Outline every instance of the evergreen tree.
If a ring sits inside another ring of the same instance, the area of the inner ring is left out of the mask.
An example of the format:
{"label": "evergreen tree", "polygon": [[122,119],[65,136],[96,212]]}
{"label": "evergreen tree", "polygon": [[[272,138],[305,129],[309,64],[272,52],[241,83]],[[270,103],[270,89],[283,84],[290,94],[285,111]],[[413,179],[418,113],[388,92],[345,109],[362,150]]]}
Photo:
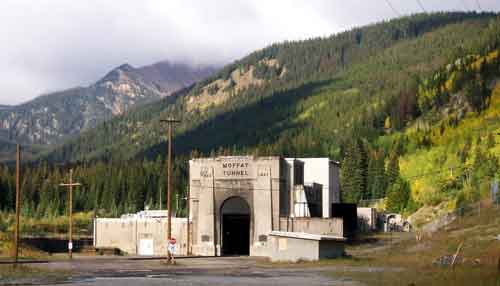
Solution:
{"label": "evergreen tree", "polygon": [[350,203],[357,203],[362,199],[368,199],[366,186],[367,180],[367,162],[366,153],[362,144],[357,140],[352,140],[346,144],[344,158],[341,165],[341,177],[342,201]]}
{"label": "evergreen tree", "polygon": [[370,199],[377,199],[385,197],[386,183],[385,166],[384,162],[385,156],[384,158],[383,150],[371,150],[368,163],[367,178],[368,193],[370,194]]}
{"label": "evergreen tree", "polygon": [[387,185],[390,186],[396,182],[400,175],[399,161],[399,157],[396,152],[394,152],[394,150],[390,153],[386,170],[387,181]]}
{"label": "evergreen tree", "polygon": [[406,181],[399,177],[389,188],[387,192],[387,209],[393,212],[400,213],[404,211],[407,205],[410,198],[410,186]]}

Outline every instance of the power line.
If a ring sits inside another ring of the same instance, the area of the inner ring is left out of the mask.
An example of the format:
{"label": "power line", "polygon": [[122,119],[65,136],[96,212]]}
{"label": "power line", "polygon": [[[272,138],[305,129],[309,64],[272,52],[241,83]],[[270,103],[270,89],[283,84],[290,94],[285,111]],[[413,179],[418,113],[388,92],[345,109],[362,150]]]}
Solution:
{"label": "power line", "polygon": [[474,1],[476,2],[477,6],[479,11],[482,11],[481,4],[480,6],[479,0]]}
{"label": "power line", "polygon": [[[467,168],[469,166],[463,165],[459,166],[450,166],[448,169],[444,170],[443,169],[439,170],[432,171],[418,175],[406,177],[405,179],[409,180],[413,180],[425,177],[432,176],[442,173],[450,172]],[[208,185],[193,185],[194,188],[211,189],[213,188],[221,190],[237,190],[248,191],[252,190],[257,191],[270,191],[270,188],[260,188],[238,187],[216,186]],[[327,189],[327,187],[322,185],[321,189]]]}
{"label": "power line", "polygon": [[425,14],[426,12],[427,14],[427,12],[422,3],[420,0],[416,0],[418,4]]}
{"label": "power line", "polygon": [[399,17],[403,16],[400,14],[402,13],[398,13],[400,12],[396,9],[395,8],[390,1],[391,0],[385,0],[387,4],[395,14]]}

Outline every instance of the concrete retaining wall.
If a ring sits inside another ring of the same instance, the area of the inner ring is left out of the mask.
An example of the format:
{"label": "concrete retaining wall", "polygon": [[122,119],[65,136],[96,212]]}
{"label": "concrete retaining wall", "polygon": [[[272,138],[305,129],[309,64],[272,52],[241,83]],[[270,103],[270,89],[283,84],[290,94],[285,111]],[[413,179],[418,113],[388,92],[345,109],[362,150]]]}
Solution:
{"label": "concrete retaining wall", "polygon": [[[140,254],[141,240],[152,240],[153,255],[166,255],[167,239],[167,218],[127,218],[123,219],[97,218],[94,223],[94,248],[117,248],[129,254],[135,255]],[[177,241],[177,255],[186,255],[187,251],[187,218],[172,218],[172,237],[175,237]]]}
{"label": "concrete retaining wall", "polygon": [[301,232],[313,234],[328,235],[333,235],[342,237],[344,236],[343,225],[343,220],[340,218],[281,218],[279,227],[276,230],[292,232]]}

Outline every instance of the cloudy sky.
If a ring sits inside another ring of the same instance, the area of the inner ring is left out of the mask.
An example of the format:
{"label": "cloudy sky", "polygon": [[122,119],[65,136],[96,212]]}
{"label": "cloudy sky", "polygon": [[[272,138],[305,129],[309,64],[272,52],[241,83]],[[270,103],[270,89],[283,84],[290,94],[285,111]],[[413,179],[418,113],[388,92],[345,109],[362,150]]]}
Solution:
{"label": "cloudy sky", "polygon": [[308,0],[300,1],[284,0],[125,0],[0,0],[0,90],[0,104],[17,104],[33,98],[39,94],[80,85],[88,85],[114,67],[127,62],[135,66],[147,65],[162,60],[180,61],[195,64],[223,64],[241,57],[254,50],[275,42],[330,35],[353,27],[403,15],[425,11],[467,10],[500,11],[500,1],[494,0]]}

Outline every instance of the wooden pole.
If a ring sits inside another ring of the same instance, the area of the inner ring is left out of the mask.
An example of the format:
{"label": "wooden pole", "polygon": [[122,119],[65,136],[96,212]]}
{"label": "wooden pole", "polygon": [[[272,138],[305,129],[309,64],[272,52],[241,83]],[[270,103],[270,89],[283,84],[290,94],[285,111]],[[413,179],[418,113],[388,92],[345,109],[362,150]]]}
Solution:
{"label": "wooden pole", "polygon": [[[172,167],[171,162],[172,156],[171,151],[172,153],[172,124],[168,124],[168,163],[167,169],[168,167],[167,176],[167,199],[168,221],[168,239],[170,242],[171,236],[171,195],[172,189],[171,191],[172,185]],[[170,259],[170,254],[169,256],[169,261]]]}
{"label": "wooden pole", "polygon": [[216,236],[217,232],[216,231],[217,227],[216,210],[215,188],[215,172],[213,166],[212,168],[212,193],[213,213],[213,237],[214,255],[216,258],[217,254],[217,245]]}
{"label": "wooden pole", "polygon": [[73,169],[70,169],[69,188],[69,203],[68,201],[69,207],[69,242],[68,246],[69,254],[69,258],[72,259],[72,250],[73,246],[72,237],[72,227],[73,223],[72,214],[72,209],[73,203],[72,205],[73,198],[72,200],[73,184]]}
{"label": "wooden pole", "polygon": [[[181,121],[170,118],[165,120],[160,120],[160,122],[166,122],[168,125],[168,143],[167,176],[167,210],[168,214],[167,227],[167,236],[168,242],[169,244],[172,237],[171,236],[171,196],[173,183],[172,178],[172,132],[172,125]],[[171,255],[169,251],[167,251],[167,262],[171,262]]]}
{"label": "wooden pole", "polygon": [[72,214],[73,202],[72,204],[73,199],[72,194],[73,190],[73,186],[81,186],[81,184],[79,183],[73,183],[73,169],[70,169],[69,179],[69,183],[62,183],[58,185],[63,186],[69,187],[69,194],[68,205],[69,213],[69,217],[68,244],[68,254],[70,259],[72,259],[72,251],[73,247],[72,234],[72,229],[73,221]]}
{"label": "wooden pole", "polygon": [[21,201],[20,203],[21,198],[20,193],[20,146],[21,145],[17,144],[16,149],[16,219],[15,232],[14,237],[15,235],[14,244],[15,244],[14,249],[15,264],[13,265],[16,267],[18,263],[19,247],[19,242],[20,220],[20,207]]}
{"label": "wooden pole", "polygon": [[188,186],[187,191],[187,199],[186,203],[187,203],[186,207],[187,211],[187,248],[187,255],[189,255],[191,254],[190,249],[190,189]]}
{"label": "wooden pole", "polygon": [[270,204],[271,218],[271,231],[274,231],[274,217],[273,200],[273,195],[272,184],[271,167],[269,169],[269,175],[270,193]]}

